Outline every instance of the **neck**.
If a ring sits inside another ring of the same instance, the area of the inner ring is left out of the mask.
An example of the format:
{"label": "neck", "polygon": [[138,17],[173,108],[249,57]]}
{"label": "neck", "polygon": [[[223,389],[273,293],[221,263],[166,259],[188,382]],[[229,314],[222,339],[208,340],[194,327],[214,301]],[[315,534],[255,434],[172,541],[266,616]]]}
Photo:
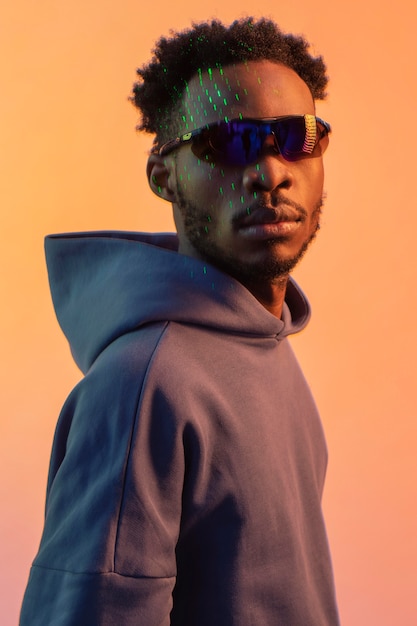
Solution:
{"label": "neck", "polygon": [[285,298],[286,288],[288,280],[288,275],[286,275],[266,284],[253,283],[249,282],[244,283],[244,285],[265,308],[272,314],[279,319],[282,317],[282,310]]}
{"label": "neck", "polygon": [[286,288],[289,276],[286,274],[261,282],[258,277],[242,276],[241,272],[232,271],[230,267],[225,267],[214,259],[209,258],[205,255],[200,253],[196,247],[192,245],[177,224],[177,229],[179,241],[178,253],[209,262],[222,271],[232,276],[247,288],[258,301],[271,313],[279,319],[281,318],[283,305],[285,298]]}

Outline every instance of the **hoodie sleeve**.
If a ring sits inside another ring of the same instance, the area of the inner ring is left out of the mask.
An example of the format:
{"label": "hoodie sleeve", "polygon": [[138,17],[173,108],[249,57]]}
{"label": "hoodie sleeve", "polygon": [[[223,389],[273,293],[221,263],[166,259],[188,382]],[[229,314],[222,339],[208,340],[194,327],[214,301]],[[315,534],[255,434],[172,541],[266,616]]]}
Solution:
{"label": "hoodie sleeve", "polygon": [[155,397],[147,397],[144,410],[143,391],[155,348],[161,335],[161,327],[157,326],[140,335],[140,349],[134,333],[121,338],[108,347],[67,400],[59,420],[52,453],[47,495],[45,527],[39,551],[32,568],[21,612],[21,626],[131,626],[141,624],[148,626],[169,626],[176,572],[175,550],[179,532],[184,469],[184,456],[175,416]]}

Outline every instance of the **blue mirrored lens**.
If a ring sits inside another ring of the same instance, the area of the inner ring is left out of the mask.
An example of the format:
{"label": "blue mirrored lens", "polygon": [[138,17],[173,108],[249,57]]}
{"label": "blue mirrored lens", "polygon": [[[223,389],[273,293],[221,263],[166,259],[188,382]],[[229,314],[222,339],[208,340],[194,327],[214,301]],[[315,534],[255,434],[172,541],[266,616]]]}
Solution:
{"label": "blue mirrored lens", "polygon": [[276,148],[286,160],[296,160],[306,155],[304,148],[306,132],[304,117],[300,116],[272,122],[268,122],[244,120],[233,120],[229,122],[221,122],[202,131],[193,141],[193,151],[197,156],[210,162],[221,162],[233,165],[246,165],[252,163],[258,159],[268,136],[274,135]]}

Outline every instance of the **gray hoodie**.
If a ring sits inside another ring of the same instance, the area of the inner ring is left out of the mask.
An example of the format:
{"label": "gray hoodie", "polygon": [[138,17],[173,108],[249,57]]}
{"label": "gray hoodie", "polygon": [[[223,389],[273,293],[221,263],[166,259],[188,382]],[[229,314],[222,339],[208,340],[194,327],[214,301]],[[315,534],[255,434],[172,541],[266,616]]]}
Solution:
{"label": "gray hoodie", "polygon": [[334,626],[338,624],[330,559],[320,503],[325,475],[327,454],[321,424],[309,390],[286,337],[304,327],[310,315],[307,300],[292,279],[288,285],[282,320],[273,316],[237,281],[198,260],[178,254],[176,235],[106,232],[62,235],[47,238],[46,248],[52,295],[59,322],[70,343],[74,358],[85,375],[65,403],[56,429],[49,474],[44,533],[31,573],[21,613],[21,626]]}

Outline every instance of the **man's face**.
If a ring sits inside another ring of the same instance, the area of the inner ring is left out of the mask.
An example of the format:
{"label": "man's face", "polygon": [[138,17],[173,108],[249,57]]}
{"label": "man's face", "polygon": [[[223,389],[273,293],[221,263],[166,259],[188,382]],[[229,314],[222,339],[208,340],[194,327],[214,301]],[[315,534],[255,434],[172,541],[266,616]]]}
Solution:
{"label": "man's face", "polygon": [[[238,166],[201,160],[192,152],[190,143],[184,144],[169,156],[173,161],[175,194],[174,213],[180,244],[180,252],[209,262],[246,284],[256,281],[270,283],[288,274],[302,256],[318,229],[323,189],[323,165],[321,155],[292,162],[287,161],[274,150],[274,141],[272,136],[266,140],[261,154],[256,161],[247,165]],[[315,113],[314,103],[308,87],[296,73],[283,65],[267,61],[260,61],[207,71],[194,77],[189,83],[184,99],[186,113],[182,133],[219,120],[238,118],[262,118]]]}

